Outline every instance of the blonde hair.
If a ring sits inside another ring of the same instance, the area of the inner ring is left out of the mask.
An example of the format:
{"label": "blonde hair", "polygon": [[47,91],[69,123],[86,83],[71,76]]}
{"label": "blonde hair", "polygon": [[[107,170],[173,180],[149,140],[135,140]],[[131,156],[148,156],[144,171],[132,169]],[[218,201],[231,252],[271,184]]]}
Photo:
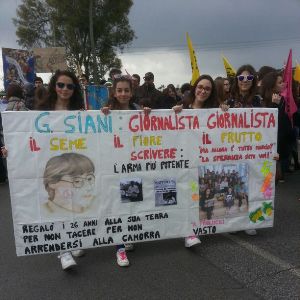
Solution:
{"label": "blonde hair", "polygon": [[46,190],[49,196],[49,200],[53,200],[55,196],[55,189],[50,188],[50,184],[53,184],[59,182],[63,176],[67,175],[72,176],[77,176],[81,175],[85,173],[94,173],[95,169],[93,162],[86,156],[81,154],[73,153],[65,153],[58,156],[53,157],[49,159],[46,165],[43,177],[44,178],[43,182]]}

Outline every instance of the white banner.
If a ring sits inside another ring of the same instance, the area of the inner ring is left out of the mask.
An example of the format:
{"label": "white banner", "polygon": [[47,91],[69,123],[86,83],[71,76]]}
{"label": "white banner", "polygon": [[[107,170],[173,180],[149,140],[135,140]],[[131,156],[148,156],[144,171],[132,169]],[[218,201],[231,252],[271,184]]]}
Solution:
{"label": "white banner", "polygon": [[3,112],[3,122],[5,143],[9,153],[8,166],[17,255],[38,254],[118,244],[224,232],[272,226],[274,217],[275,163],[273,159],[277,146],[277,109],[231,109],[226,114],[218,109],[205,110],[186,110],[178,114],[168,110],[152,111],[148,117],[142,111],[112,111],[107,117],[99,111]]}

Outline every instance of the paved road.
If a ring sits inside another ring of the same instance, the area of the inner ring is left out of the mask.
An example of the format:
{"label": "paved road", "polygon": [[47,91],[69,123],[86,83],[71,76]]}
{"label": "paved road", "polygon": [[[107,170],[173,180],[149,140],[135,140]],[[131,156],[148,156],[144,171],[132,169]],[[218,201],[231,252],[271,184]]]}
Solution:
{"label": "paved road", "polygon": [[193,299],[300,299],[300,201],[297,200],[300,195],[300,173],[293,173],[288,177],[286,183],[277,186],[275,208],[275,228],[261,229],[258,236],[252,237],[247,236],[242,232],[235,235],[226,234],[202,237],[202,245],[190,251],[184,248],[182,239],[177,239],[139,244],[134,252],[128,254],[132,265],[128,268],[121,268],[116,265],[114,248],[110,247],[89,250],[86,256],[77,259],[78,267],[70,272],[63,272],[55,255],[41,255],[16,258],[8,185],[0,185],[0,239],[1,243],[0,254],[0,299],[28,299],[33,300],[56,299]]}

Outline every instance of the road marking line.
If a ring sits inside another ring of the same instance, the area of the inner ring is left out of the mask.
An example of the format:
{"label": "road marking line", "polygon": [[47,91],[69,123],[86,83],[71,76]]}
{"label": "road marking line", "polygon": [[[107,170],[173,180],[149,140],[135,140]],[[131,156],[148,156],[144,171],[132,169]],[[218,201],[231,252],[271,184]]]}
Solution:
{"label": "road marking line", "polygon": [[289,263],[288,263],[268,252],[250,243],[243,240],[236,236],[228,234],[223,234],[223,236],[242,246],[243,247],[259,256],[269,261],[283,269],[287,270],[295,275],[300,278],[300,270],[298,267],[298,269],[294,266]]}

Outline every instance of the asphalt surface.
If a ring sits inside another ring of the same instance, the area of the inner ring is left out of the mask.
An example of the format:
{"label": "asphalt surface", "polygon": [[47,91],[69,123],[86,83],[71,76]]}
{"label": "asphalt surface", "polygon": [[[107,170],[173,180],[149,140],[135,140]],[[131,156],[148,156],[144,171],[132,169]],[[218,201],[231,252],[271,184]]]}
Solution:
{"label": "asphalt surface", "polygon": [[66,272],[61,270],[60,263],[56,255],[41,255],[22,257],[16,257],[8,184],[0,185],[0,242],[0,299],[57,299],[193,299],[300,299],[300,200],[300,171],[288,175],[286,182],[277,186],[276,191],[274,227],[260,230],[258,235],[253,237],[246,236],[242,231],[235,235],[223,234],[202,237],[202,244],[193,249],[185,249],[183,239],[178,239],[137,244],[135,252],[127,253],[132,266],[126,268],[117,267],[114,247],[109,247],[87,250],[85,256],[77,259],[78,266],[73,270]]}

